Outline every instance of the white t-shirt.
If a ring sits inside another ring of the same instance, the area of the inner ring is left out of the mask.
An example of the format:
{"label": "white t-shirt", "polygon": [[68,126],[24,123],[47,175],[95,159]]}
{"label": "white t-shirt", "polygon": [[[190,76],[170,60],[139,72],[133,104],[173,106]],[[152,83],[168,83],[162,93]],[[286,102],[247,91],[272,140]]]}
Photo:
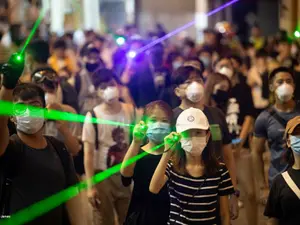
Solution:
{"label": "white t-shirt", "polygon": [[[129,145],[130,127],[125,125],[133,124],[135,109],[130,105],[122,103],[122,108],[119,113],[111,115],[112,114],[105,114],[102,109],[102,105],[97,105],[94,109],[97,119],[106,120],[117,122],[124,124],[124,126],[119,125],[103,124],[98,123],[98,139],[99,143],[98,148],[94,150],[94,169],[99,170],[104,170],[108,168],[117,164],[121,163],[128,149]],[[89,120],[92,116],[89,111],[86,116],[86,120],[83,127],[82,140],[84,142],[95,144],[96,136],[95,138],[96,133],[94,128],[94,124],[90,123]]]}

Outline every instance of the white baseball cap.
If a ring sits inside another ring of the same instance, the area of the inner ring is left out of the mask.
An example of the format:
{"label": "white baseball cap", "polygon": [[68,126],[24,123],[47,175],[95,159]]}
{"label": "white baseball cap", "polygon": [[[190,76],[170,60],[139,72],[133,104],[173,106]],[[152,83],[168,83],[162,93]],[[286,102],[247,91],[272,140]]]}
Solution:
{"label": "white baseball cap", "polygon": [[185,110],[178,116],[176,123],[176,131],[179,133],[181,133],[187,130],[194,129],[208,130],[209,128],[209,123],[207,118],[205,114],[199,109],[194,108],[190,108]]}

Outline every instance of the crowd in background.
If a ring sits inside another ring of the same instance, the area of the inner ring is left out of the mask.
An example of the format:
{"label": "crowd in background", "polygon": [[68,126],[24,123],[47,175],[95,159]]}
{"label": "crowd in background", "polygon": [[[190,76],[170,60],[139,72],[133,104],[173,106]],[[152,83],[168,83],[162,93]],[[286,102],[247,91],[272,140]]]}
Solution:
{"label": "crowd in background", "polygon": [[[86,116],[83,122],[47,120],[42,112],[32,112],[28,109],[17,113],[10,119],[5,116],[0,116],[0,160],[3,171],[14,171],[9,176],[13,182],[5,191],[10,193],[8,201],[2,187],[0,206],[11,214],[82,180],[89,180],[87,191],[81,193],[75,198],[35,220],[32,224],[66,224],[65,220],[72,224],[116,225],[217,224],[227,225],[238,217],[239,208],[245,208],[246,221],[242,224],[259,225],[259,204],[265,205],[265,215],[271,225],[295,225],[299,223],[300,153],[300,110],[298,102],[300,95],[300,48],[298,40],[292,40],[284,30],[271,37],[264,37],[258,25],[252,26],[249,39],[240,41],[230,24],[223,22],[214,29],[203,30],[203,43],[198,43],[186,35],[163,41],[139,53],[139,50],[166,34],[161,24],[144,38],[135,26],[129,25],[113,34],[99,34],[93,31],[68,33],[60,37],[52,34],[47,41],[37,37],[30,42],[25,52],[25,66],[15,66],[8,57],[21,45],[18,41],[10,44],[3,40],[0,45],[0,62],[3,66],[2,70],[0,99],[20,104],[24,104]],[[94,175],[122,162],[122,170],[96,185],[89,181]],[[147,156],[126,167],[127,160],[143,152],[148,152]],[[167,142],[177,133],[181,135],[180,146]],[[101,121],[112,121],[116,123],[90,123],[92,116]],[[25,162],[19,163],[20,157],[26,157]],[[0,40],[7,34],[1,33]]]}

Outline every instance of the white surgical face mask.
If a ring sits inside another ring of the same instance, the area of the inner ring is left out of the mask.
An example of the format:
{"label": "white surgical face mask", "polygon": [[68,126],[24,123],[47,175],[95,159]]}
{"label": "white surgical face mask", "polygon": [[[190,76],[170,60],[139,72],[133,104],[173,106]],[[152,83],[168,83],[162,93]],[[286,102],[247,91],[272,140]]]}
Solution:
{"label": "white surgical face mask", "polygon": [[111,86],[107,87],[103,92],[103,95],[102,96],[104,101],[106,102],[110,102],[111,100],[118,99],[119,97],[119,91],[117,87],[112,87]]}
{"label": "white surgical face mask", "polygon": [[289,101],[293,97],[294,89],[292,85],[285,83],[283,83],[283,84],[279,86],[276,90],[276,92],[275,90],[277,96],[280,101],[285,102]]}
{"label": "white surgical face mask", "polygon": [[45,99],[46,105],[51,104],[57,102],[57,99],[55,94],[51,93],[45,93]]}
{"label": "white surgical face mask", "polygon": [[186,88],[186,95],[187,99],[188,99],[193,102],[196,103],[202,100],[204,96],[204,89],[203,85],[199,83],[194,81]]}
{"label": "white surgical face mask", "polygon": [[[17,125],[16,129],[26,134],[34,134],[36,133],[43,127],[44,123],[44,118],[43,116],[44,114],[42,110],[39,112],[35,113],[34,117],[32,117],[32,114],[31,116],[28,108],[22,116],[16,116]],[[38,117],[35,117],[36,116]]]}
{"label": "white surgical face mask", "polygon": [[217,71],[217,72],[226,76],[230,79],[231,79],[234,73],[233,70],[227,67],[223,67],[218,70],[220,71]]}
{"label": "white surgical face mask", "polygon": [[194,156],[200,156],[202,153],[207,144],[207,137],[205,136],[203,137],[196,137],[181,139],[181,145],[182,149],[189,153],[190,154]]}

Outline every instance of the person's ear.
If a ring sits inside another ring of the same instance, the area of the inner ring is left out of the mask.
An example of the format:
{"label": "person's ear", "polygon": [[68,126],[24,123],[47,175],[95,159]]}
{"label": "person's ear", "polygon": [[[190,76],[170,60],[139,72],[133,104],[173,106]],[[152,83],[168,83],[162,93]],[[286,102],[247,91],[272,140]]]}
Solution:
{"label": "person's ear", "polygon": [[16,117],[11,117],[9,118],[11,122],[13,122],[16,126],[17,122]]}
{"label": "person's ear", "polygon": [[176,87],[174,91],[176,96],[180,98],[181,98],[182,93],[181,95],[181,89],[178,87]]}
{"label": "person's ear", "polygon": [[291,146],[290,136],[288,136],[286,142],[287,140],[287,147],[290,148]]}
{"label": "person's ear", "polygon": [[269,90],[272,92],[276,91],[274,89],[274,85],[272,84],[269,85]]}
{"label": "person's ear", "polygon": [[211,136],[211,132],[209,131],[208,130],[206,137],[206,142],[208,142]]}

